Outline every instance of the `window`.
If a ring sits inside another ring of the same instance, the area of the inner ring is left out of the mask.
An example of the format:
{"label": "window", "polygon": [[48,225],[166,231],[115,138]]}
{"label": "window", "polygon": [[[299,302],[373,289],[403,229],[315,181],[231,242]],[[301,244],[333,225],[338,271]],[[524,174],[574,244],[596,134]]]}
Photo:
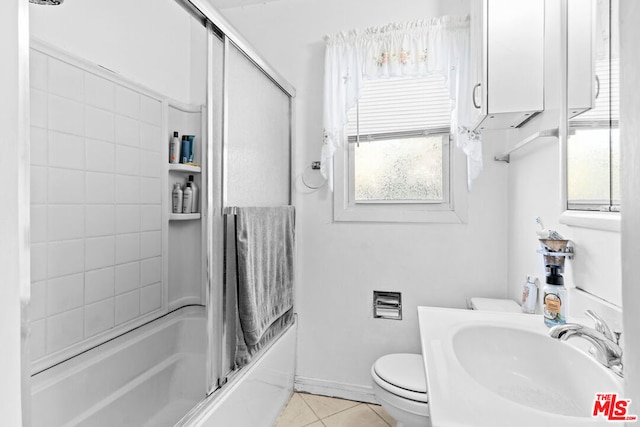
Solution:
{"label": "window", "polygon": [[[348,142],[336,159],[335,219],[349,221],[430,222],[462,222],[460,214],[456,212],[453,194],[453,181],[457,182],[460,176],[464,187],[464,157],[460,165],[450,143],[450,126],[451,102],[442,76],[434,75],[429,77],[374,80],[366,82],[357,105],[349,113],[349,123],[346,130]],[[465,204],[459,200],[459,209]]]}
{"label": "window", "polygon": [[569,137],[567,143],[567,206],[568,210],[587,211],[619,211],[620,201],[620,149],[619,126],[619,47],[617,43],[617,23],[614,19],[616,14],[608,1],[598,3],[597,16],[597,37],[595,59],[596,89],[596,99],[592,109],[572,117],[569,121]]}

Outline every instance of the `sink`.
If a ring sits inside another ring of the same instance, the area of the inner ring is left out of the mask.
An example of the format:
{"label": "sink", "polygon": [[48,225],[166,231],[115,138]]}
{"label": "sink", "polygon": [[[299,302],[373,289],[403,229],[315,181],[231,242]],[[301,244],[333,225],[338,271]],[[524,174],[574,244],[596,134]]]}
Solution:
{"label": "sink", "polygon": [[596,393],[617,393],[622,397],[623,384],[621,379],[582,350],[568,342],[563,342],[550,338],[541,316],[535,315],[418,307],[423,356],[426,369],[430,411],[434,427],[453,425],[488,426],[531,426],[550,425],[559,426],[610,425],[605,419],[592,417]]}

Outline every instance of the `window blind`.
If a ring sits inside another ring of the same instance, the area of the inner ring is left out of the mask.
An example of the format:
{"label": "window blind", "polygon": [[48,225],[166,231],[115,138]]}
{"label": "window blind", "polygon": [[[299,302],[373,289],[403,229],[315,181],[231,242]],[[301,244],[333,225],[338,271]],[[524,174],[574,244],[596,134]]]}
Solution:
{"label": "window blind", "polygon": [[356,142],[358,133],[361,141],[408,137],[419,135],[431,131],[449,132],[451,103],[448,91],[444,85],[444,78],[441,74],[418,78],[373,80],[366,82],[357,107],[353,107],[349,112],[347,131],[349,142]]}

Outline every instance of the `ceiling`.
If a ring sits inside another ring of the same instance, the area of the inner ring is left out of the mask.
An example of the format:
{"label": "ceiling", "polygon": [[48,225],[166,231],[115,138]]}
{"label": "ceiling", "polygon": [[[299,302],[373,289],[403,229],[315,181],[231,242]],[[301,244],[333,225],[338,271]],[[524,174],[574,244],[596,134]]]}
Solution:
{"label": "ceiling", "polygon": [[211,3],[219,10],[245,6],[251,5],[262,4],[273,2],[279,0],[210,0]]}

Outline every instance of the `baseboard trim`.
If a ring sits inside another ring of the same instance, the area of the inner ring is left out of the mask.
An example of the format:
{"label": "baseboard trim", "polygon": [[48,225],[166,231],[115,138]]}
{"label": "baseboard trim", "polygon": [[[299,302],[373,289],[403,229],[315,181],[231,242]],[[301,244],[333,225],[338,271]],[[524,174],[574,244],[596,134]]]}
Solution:
{"label": "baseboard trim", "polygon": [[340,398],[362,402],[378,404],[372,387],[324,380],[315,378],[304,377],[295,375],[294,387],[295,391]]}

